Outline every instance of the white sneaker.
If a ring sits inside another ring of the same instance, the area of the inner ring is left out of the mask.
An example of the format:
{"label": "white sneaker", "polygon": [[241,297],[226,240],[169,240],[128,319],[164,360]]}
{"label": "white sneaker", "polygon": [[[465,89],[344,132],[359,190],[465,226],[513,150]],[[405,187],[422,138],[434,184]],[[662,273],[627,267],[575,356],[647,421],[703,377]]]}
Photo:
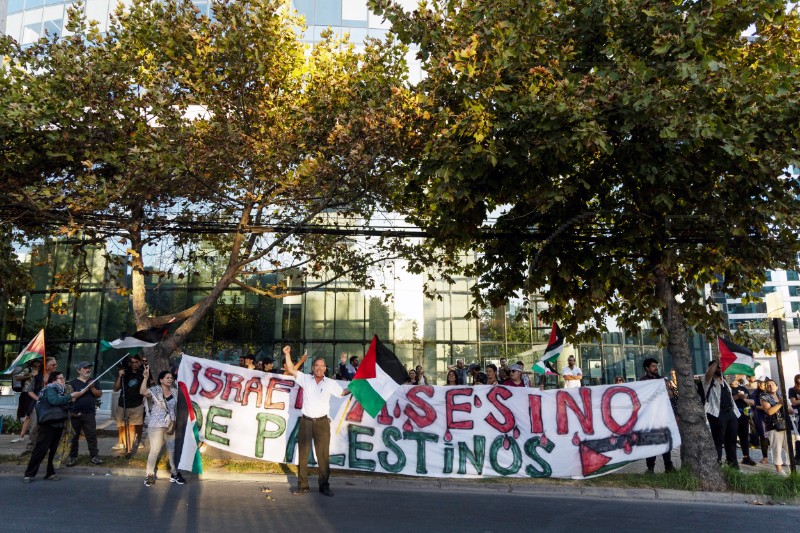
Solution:
{"label": "white sneaker", "polygon": [[114,450],[121,450],[125,449],[125,445],[123,444],[119,444],[118,442],[118,444],[112,447],[111,449]]}
{"label": "white sneaker", "polygon": [[15,443],[22,442],[27,438],[27,435],[12,439],[11,442],[11,443]]}

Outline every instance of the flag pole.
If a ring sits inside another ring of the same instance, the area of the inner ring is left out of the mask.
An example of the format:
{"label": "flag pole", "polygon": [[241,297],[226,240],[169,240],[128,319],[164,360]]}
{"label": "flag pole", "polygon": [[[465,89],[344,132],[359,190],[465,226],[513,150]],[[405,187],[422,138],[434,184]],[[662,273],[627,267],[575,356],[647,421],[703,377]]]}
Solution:
{"label": "flag pole", "polygon": [[91,386],[96,382],[104,375],[114,368],[122,361],[131,354],[129,352],[124,355],[124,356],[114,363],[113,364],[109,366],[109,368],[89,382],[87,386],[85,387],[89,387]]}
{"label": "flag pole", "polygon": [[335,434],[338,435],[342,426],[344,420],[348,412],[350,404],[352,400],[352,394],[351,394],[349,395],[348,396],[348,400],[343,412],[336,430]]}

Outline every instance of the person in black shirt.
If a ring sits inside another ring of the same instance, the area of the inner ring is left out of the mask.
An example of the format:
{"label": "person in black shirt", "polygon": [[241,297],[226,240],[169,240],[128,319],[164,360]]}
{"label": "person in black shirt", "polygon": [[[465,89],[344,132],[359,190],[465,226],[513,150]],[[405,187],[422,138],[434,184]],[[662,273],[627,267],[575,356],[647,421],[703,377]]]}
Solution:
{"label": "person in black shirt", "polygon": [[96,431],[96,399],[101,397],[102,393],[94,382],[90,384],[93,364],[87,361],[81,361],[76,365],[78,372],[78,377],[69,382],[74,391],[79,392],[88,387],[91,394],[86,394],[76,399],[71,409],[70,418],[74,433],[72,437],[70,454],[65,466],[70,467],[76,465],[79,448],[79,438],[82,430],[86,439],[92,463],[97,464],[102,464],[102,460],[99,456]]}
{"label": "person in black shirt", "polygon": [[736,375],[731,387],[731,391],[736,407],[739,411],[740,415],[737,420],[738,426],[738,436],[743,455],[742,464],[754,466],[757,464],[749,456],[750,443],[749,436],[751,409],[755,402],[750,397],[750,392],[744,385],[745,380],[744,375]]}

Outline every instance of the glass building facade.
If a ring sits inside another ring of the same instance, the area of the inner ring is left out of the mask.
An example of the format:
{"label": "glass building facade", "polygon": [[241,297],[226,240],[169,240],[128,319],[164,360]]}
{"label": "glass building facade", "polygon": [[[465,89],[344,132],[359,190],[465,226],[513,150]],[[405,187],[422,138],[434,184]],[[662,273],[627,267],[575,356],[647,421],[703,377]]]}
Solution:
{"label": "glass building facade", "polygon": [[[367,37],[384,38],[390,25],[369,11],[366,0],[293,0],[292,5],[305,19],[307,28],[303,36],[305,41],[311,43],[319,41],[324,30],[329,27],[340,35],[349,34],[351,43],[362,44]],[[46,34],[53,35],[66,35],[67,10],[76,0],[0,0],[0,31],[12,37],[22,45],[30,45]],[[97,21],[99,31],[107,31],[110,16],[119,4],[128,5],[131,0],[83,0],[84,11],[88,19]],[[414,58],[415,52],[410,50],[407,57],[412,81],[419,80],[422,75],[419,64]],[[194,3],[202,14],[211,16],[211,0],[195,0]],[[410,9],[416,8],[417,0],[403,0],[399,2]]]}
{"label": "glass building facade", "polygon": [[[236,363],[239,356],[250,352],[259,357],[279,358],[282,345],[291,344],[297,354],[306,349],[310,356],[323,356],[334,369],[340,353],[363,356],[374,334],[378,336],[408,368],[422,364],[433,383],[444,383],[447,367],[461,358],[468,362],[497,363],[501,357],[513,362],[521,360],[528,369],[538,358],[550,334],[550,325],[539,321],[538,315],[545,305],[535,297],[531,298],[533,313],[528,319],[517,316],[522,301],[512,301],[497,309],[480,309],[477,318],[467,317],[471,308],[471,278],[459,278],[452,284],[437,281],[438,299],[425,298],[422,288],[423,276],[406,273],[401,261],[382,265],[386,291],[364,290],[342,280],[303,294],[280,299],[264,296],[236,287],[228,288],[182,346],[185,353]],[[109,367],[123,354],[113,350],[101,351],[101,340],[111,341],[134,329],[130,298],[117,288],[130,285],[130,272],[106,260],[105,250],[87,247],[85,255],[73,255],[73,242],[53,241],[32,246],[26,260],[35,286],[18,307],[2,317],[0,344],[4,369],[39,329],[45,328],[48,354],[59,358],[59,368],[72,375],[76,361],[87,360],[95,362],[99,372]],[[635,335],[616,330],[603,335],[601,342],[567,347],[561,359],[575,353],[585,376],[584,385],[610,383],[617,375],[633,381],[641,374],[641,362],[650,356],[662,361],[664,373],[672,367],[650,329]],[[172,281],[153,276],[147,279],[147,304],[153,316],[178,312],[199,302],[211,289],[215,269],[205,267]],[[699,374],[708,359],[708,344],[699,337],[691,337],[696,370]],[[64,278],[80,272],[79,290],[64,290]],[[274,284],[278,279],[266,277],[248,281]]]}

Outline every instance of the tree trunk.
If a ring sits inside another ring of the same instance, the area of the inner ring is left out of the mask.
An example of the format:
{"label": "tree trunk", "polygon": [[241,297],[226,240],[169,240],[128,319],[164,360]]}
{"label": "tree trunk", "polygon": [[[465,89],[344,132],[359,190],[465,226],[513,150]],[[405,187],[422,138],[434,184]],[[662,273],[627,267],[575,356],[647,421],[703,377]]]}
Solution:
{"label": "tree trunk", "polygon": [[681,461],[695,476],[704,490],[722,491],[727,488],[717,461],[717,454],[710,431],[706,423],[706,416],[694,382],[691,356],[688,343],[688,327],[680,311],[680,305],[675,299],[668,277],[659,271],[656,276],[657,295],[664,305],[662,316],[668,336],[668,351],[672,357],[677,377],[679,394],[678,401],[678,424],[681,436]]}

